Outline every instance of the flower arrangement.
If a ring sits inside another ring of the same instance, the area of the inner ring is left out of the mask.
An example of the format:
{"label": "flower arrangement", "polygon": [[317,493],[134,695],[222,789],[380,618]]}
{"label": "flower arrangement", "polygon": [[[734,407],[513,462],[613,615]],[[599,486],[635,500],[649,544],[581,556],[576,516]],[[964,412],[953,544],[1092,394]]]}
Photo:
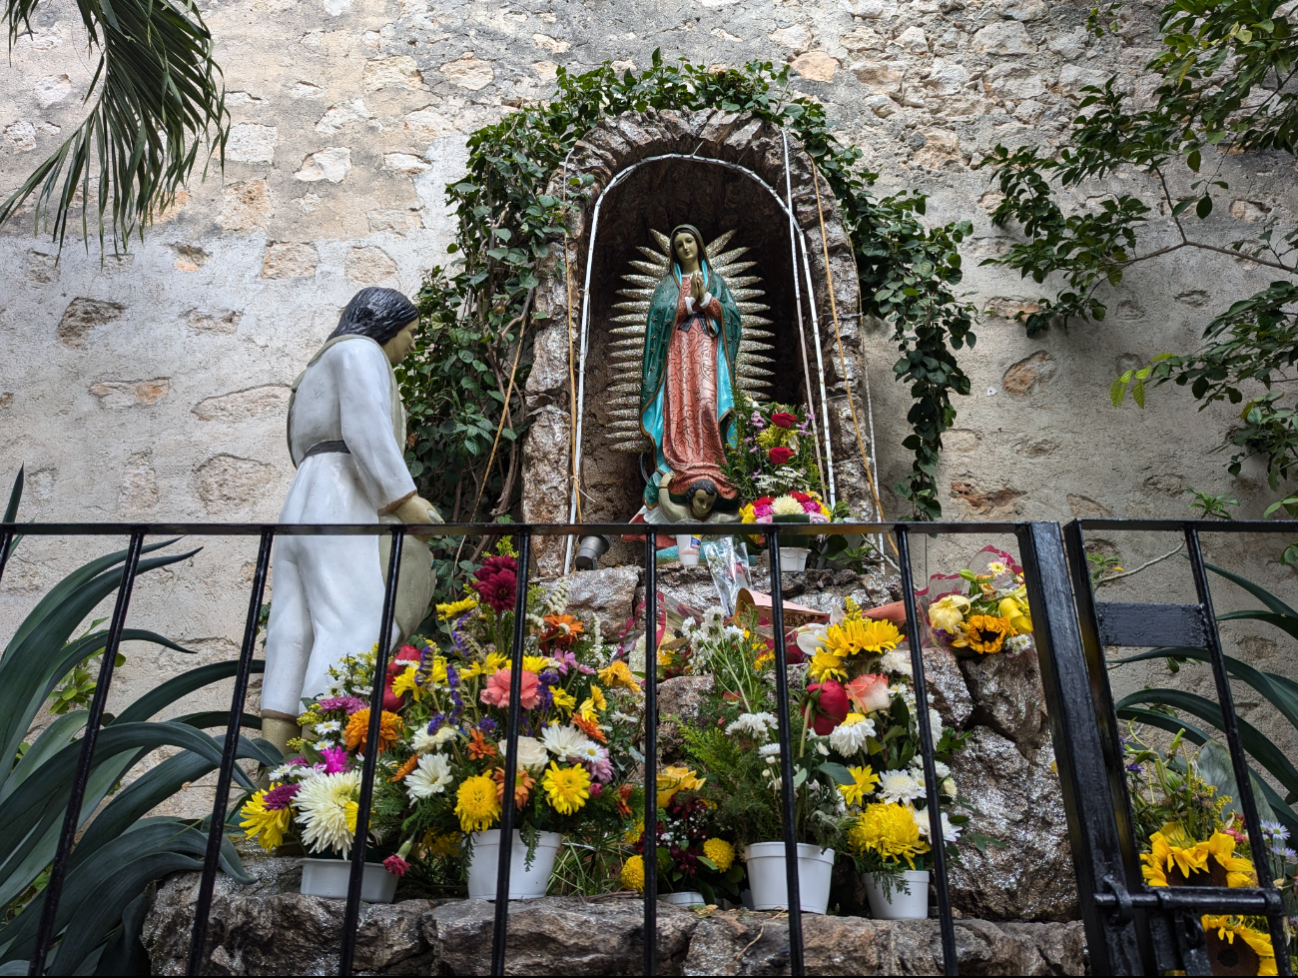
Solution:
{"label": "flower arrangement", "polygon": [[[498,826],[505,803],[516,805],[514,824],[532,848],[539,831],[556,831],[572,836],[621,834],[632,809],[633,746],[640,735],[642,687],[624,662],[611,660],[594,617],[588,621],[567,613],[568,587],[563,581],[550,589],[529,588],[519,704],[522,710],[515,782],[507,792],[503,775],[511,674],[509,644],[512,633],[516,565],[508,554],[496,554],[478,572],[469,597],[437,608],[445,632],[443,646],[419,638],[397,650],[388,669],[371,824],[373,844],[392,853],[385,864],[397,875],[440,858],[456,863],[471,850],[473,834]],[[347,659],[331,672],[332,686],[302,714],[301,754],[271,773],[272,788],[255,794],[242,808],[243,828],[265,848],[275,848],[291,833],[311,852],[346,855],[354,841],[357,799],[369,720],[368,692],[373,683],[374,651]]]}
{"label": "flower arrangement", "polygon": [[801,406],[756,403],[742,393],[738,393],[732,417],[732,438],[727,448],[726,476],[744,500],[772,499],[789,495],[795,490],[806,493],[821,480],[815,452],[814,415]]}
{"label": "flower arrangement", "polygon": [[989,554],[980,573],[966,568],[953,575],[932,575],[928,589],[915,592],[925,613],[924,619],[929,637],[958,656],[967,657],[1004,652],[1017,653],[1032,649],[1032,623],[1023,571],[1010,554],[987,545],[978,555]]}

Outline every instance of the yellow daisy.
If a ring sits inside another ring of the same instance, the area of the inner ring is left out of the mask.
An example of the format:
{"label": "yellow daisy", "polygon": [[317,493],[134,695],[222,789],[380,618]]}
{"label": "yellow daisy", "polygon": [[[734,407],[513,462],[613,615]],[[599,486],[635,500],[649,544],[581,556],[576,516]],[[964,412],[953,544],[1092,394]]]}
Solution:
{"label": "yellow daisy", "polygon": [[560,814],[569,815],[573,814],[583,806],[590,796],[589,789],[591,782],[587,769],[579,764],[561,769],[556,762],[552,761],[542,780],[542,785],[546,792],[549,804]]}
{"label": "yellow daisy", "polygon": [[850,785],[842,784],[838,785],[838,789],[848,805],[859,805],[863,804],[865,796],[871,794],[880,781],[879,776],[874,773],[870,764],[862,767],[850,767],[848,770],[855,782]]}

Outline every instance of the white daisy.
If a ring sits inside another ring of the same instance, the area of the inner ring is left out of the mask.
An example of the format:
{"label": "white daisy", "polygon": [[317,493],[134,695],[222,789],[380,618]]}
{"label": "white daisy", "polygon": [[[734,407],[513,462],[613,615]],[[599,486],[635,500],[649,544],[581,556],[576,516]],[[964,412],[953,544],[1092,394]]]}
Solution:
{"label": "white daisy", "polygon": [[342,725],[340,721],[336,720],[327,720],[316,724],[314,728],[318,734],[323,734],[336,733],[342,731]]}
{"label": "white daisy", "polygon": [[742,629],[736,626],[730,625],[726,625],[723,631],[724,637],[734,640],[740,640],[744,637],[744,633]]}
{"label": "white daisy", "polygon": [[294,799],[294,805],[298,810],[297,821],[303,826],[302,841],[312,853],[333,849],[346,858],[352,844],[357,814],[357,801],[361,771],[351,771],[328,775],[318,775],[303,781]]}
{"label": "white daisy", "polygon": [[854,722],[844,722],[834,729],[829,735],[829,742],[832,748],[841,754],[848,757],[855,755],[866,745],[868,738],[875,735],[876,729],[873,721],[868,718]]}
{"label": "white daisy", "polygon": [[589,740],[579,729],[572,725],[560,725],[556,724],[545,728],[541,739],[546,749],[557,758],[564,759],[579,754]]}
{"label": "white daisy", "polygon": [[884,771],[878,790],[881,800],[887,803],[907,803],[924,796],[924,788],[921,781],[913,771],[907,770]]}
{"label": "white daisy", "polygon": [[[534,773],[545,767],[549,759],[545,745],[540,741],[534,738],[521,735],[518,739],[518,756],[517,763],[523,768]],[[497,743],[502,759],[507,755],[507,743],[504,739]]]}
{"label": "white daisy", "polygon": [[408,794],[413,802],[443,792],[453,779],[449,760],[442,754],[425,754],[420,757],[415,769],[408,774],[404,780]]}
{"label": "white daisy", "polygon": [[737,733],[744,733],[759,737],[765,737],[768,732],[778,729],[778,720],[776,716],[768,712],[746,713],[742,714],[726,728],[726,735],[731,736]]}

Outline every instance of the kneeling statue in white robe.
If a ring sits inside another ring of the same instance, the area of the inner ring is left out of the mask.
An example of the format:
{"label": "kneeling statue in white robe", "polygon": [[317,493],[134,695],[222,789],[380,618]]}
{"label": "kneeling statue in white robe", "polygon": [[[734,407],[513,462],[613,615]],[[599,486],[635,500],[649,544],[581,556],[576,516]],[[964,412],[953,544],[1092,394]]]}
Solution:
{"label": "kneeling statue in white robe", "polygon": [[[443,522],[431,503],[419,496],[404,459],[405,413],[393,368],[410,352],[419,323],[417,309],[404,295],[391,289],[367,288],[357,293],[342,314],[339,325],[294,384],[288,412],[288,444],[297,472],[279,517],[281,523],[352,524],[386,522],[427,524]],[[273,564],[273,593],[266,640],[266,664],[262,694],[263,736],[285,752],[288,740],[299,735],[297,721],[304,699],[319,696],[329,685],[328,670],[346,656],[368,652],[379,637],[390,538],[371,535],[281,535],[276,540]],[[407,537],[402,563],[397,615],[390,641],[397,642],[417,627],[431,595],[431,560],[426,545]]]}

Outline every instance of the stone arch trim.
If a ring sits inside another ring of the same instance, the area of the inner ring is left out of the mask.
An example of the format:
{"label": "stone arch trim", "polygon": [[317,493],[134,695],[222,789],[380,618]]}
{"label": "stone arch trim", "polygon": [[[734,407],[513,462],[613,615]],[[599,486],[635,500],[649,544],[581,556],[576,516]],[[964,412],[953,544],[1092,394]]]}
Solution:
{"label": "stone arch trim", "polygon": [[[546,193],[575,202],[569,216],[567,246],[561,234],[550,241],[550,256],[542,262],[535,302],[537,323],[533,367],[525,390],[532,424],[523,452],[523,518],[530,522],[566,522],[572,483],[570,411],[576,393],[570,385],[569,341],[576,360],[588,250],[596,203],[618,174],[651,158],[674,154],[741,165],[785,201],[784,133],[779,128],[752,116],[716,111],[653,111],[609,118],[584,135],[552,176]],[[813,296],[820,319],[820,345],[829,402],[831,436],[839,494],[857,513],[872,517],[874,510],[853,427],[833,324],[812,161],[793,136],[789,137],[789,169],[795,221],[810,260]],[[819,178],[820,202],[846,368],[859,418],[864,422],[860,324],[857,317],[859,289],[852,243],[842,222],[836,197],[823,176]],[[543,572],[562,572],[562,543],[556,551],[543,545],[538,552]],[[593,182],[577,191],[569,181],[587,175]],[[808,318],[808,344],[814,343]]]}

